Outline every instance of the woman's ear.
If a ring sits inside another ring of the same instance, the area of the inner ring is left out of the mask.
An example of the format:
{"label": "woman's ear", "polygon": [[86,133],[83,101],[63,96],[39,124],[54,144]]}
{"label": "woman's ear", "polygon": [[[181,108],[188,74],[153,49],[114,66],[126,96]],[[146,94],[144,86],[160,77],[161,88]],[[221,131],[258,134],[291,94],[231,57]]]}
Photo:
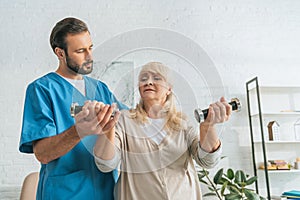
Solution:
{"label": "woman's ear", "polygon": [[169,95],[171,94],[171,89],[170,87],[166,94]]}

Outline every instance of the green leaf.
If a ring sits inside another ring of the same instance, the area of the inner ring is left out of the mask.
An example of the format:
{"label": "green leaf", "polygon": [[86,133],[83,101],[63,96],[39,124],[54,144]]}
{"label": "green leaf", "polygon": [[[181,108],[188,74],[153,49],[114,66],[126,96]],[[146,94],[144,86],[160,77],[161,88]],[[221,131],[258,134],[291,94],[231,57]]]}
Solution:
{"label": "green leaf", "polygon": [[238,170],[238,171],[241,175],[242,179],[242,182],[246,182],[247,179],[245,174],[242,170]]}
{"label": "green leaf", "polygon": [[238,184],[240,187],[244,187],[245,186],[246,178],[245,173],[241,170],[237,170],[235,174],[235,178],[234,182]]}
{"label": "green leaf", "polygon": [[228,180],[227,179],[222,177],[219,181],[219,183],[217,184],[222,185],[226,182],[228,182]]}
{"label": "green leaf", "polygon": [[216,193],[207,193],[203,195],[203,197],[212,196],[217,196]]}
{"label": "green leaf", "polygon": [[[245,173],[241,170],[237,170],[235,173],[232,168],[227,169],[226,175],[224,172],[224,168],[220,168],[214,176],[212,183],[207,171],[205,169],[198,171],[198,178],[200,182],[205,184],[210,191],[210,192],[203,196],[218,196],[219,198],[223,197],[227,200],[264,200],[266,199],[255,193],[253,189],[246,188],[247,185],[250,185],[257,181],[257,176],[252,177]],[[220,184],[222,186],[216,186]]]}
{"label": "green leaf", "polygon": [[227,177],[231,180],[233,180],[234,176],[234,174],[233,170],[229,168],[227,171]]}
{"label": "green leaf", "polygon": [[213,180],[215,184],[221,184],[220,181],[222,177],[223,173],[223,168],[222,168],[215,174],[217,175],[215,175]]}
{"label": "green leaf", "polygon": [[205,176],[206,175],[210,174],[209,173],[207,170],[203,169],[202,170],[198,170],[197,173]]}
{"label": "green leaf", "polygon": [[198,178],[199,180],[204,178],[206,176],[203,174],[198,174]]}
{"label": "green leaf", "polygon": [[246,189],[245,188],[244,193],[247,198],[247,199],[252,200],[260,200],[260,199],[259,195],[250,190]]}
{"label": "green leaf", "polygon": [[203,180],[206,176],[201,174],[198,174],[198,178],[199,180]]}
{"label": "green leaf", "polygon": [[209,173],[210,172],[204,169],[200,170],[199,172],[203,174],[207,174],[208,176]]}
{"label": "green leaf", "polygon": [[221,159],[223,159],[227,157],[228,156],[221,156],[220,160]]}
{"label": "green leaf", "polygon": [[207,188],[211,191],[215,191],[216,190],[212,187],[210,186]]}
{"label": "green leaf", "polygon": [[226,182],[224,182],[222,187],[221,190],[221,195],[224,196],[225,189],[227,188],[228,182],[227,180]]}
{"label": "green leaf", "polygon": [[254,183],[257,179],[257,177],[255,176],[250,178],[246,181],[247,186],[248,185],[250,185]]}
{"label": "green leaf", "polygon": [[233,193],[240,194],[241,192],[239,188],[235,185],[230,185],[227,187],[231,193]]}
{"label": "green leaf", "polygon": [[229,194],[225,195],[225,200],[241,200],[242,196],[239,194]]}
{"label": "green leaf", "polygon": [[199,181],[204,184],[207,185],[209,185],[208,182],[204,181],[206,180],[200,179]]}

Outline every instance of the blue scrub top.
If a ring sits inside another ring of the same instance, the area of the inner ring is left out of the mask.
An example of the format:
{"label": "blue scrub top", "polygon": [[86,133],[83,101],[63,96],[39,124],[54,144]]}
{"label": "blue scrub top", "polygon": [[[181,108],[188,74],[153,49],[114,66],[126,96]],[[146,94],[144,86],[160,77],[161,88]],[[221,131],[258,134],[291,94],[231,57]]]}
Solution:
{"label": "blue scrub top", "polygon": [[[19,150],[25,153],[33,153],[33,149],[32,142],[40,139],[57,135],[63,132],[73,126],[75,121],[70,114],[70,107],[73,102],[78,102],[82,106],[86,100],[95,100],[103,102],[107,104],[117,103],[120,110],[127,107],[117,101],[115,97],[105,84],[98,80],[85,76],[84,78],[86,89],[86,96],[83,95],[67,81],[56,73],[52,72],[31,83],[27,88],[24,108],[22,129]],[[93,151],[93,147],[97,136],[87,136],[70,151],[63,156],[46,164],[41,164],[40,177],[37,194],[37,199],[50,200],[82,200],[86,199],[91,200],[108,200],[113,199],[113,190],[115,182],[117,178],[117,170],[106,174],[99,171],[94,162]]]}

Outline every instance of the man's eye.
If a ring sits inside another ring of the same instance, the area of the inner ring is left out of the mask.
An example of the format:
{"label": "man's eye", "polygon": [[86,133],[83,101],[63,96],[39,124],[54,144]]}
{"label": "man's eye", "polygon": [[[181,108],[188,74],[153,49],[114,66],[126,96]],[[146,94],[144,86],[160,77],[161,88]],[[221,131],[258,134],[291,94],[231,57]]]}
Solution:
{"label": "man's eye", "polygon": [[82,49],[80,49],[75,52],[79,53],[83,53],[85,51]]}

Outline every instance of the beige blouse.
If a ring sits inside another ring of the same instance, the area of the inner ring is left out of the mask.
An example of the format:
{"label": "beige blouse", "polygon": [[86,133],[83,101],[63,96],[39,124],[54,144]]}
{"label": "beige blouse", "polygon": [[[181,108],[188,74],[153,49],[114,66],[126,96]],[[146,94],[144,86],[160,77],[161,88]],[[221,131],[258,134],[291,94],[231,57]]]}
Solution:
{"label": "beige blouse", "polygon": [[149,139],[143,131],[143,127],[134,120],[129,117],[129,111],[122,111],[119,121],[116,127],[116,136],[115,140],[116,150],[115,159],[108,161],[95,157],[96,164],[101,171],[106,172],[113,170],[119,163],[120,176],[115,187],[115,195],[117,200],[147,200],[151,199],[156,200],[180,200],[184,199],[193,200],[201,200],[201,194],[199,182],[196,171],[194,166],[193,159],[201,166],[205,168],[211,168],[215,166],[220,159],[221,153],[221,147],[215,153],[207,153],[200,148],[199,135],[197,131],[191,126],[187,126],[183,131],[177,132],[171,132],[166,130],[167,134],[159,145]]}

